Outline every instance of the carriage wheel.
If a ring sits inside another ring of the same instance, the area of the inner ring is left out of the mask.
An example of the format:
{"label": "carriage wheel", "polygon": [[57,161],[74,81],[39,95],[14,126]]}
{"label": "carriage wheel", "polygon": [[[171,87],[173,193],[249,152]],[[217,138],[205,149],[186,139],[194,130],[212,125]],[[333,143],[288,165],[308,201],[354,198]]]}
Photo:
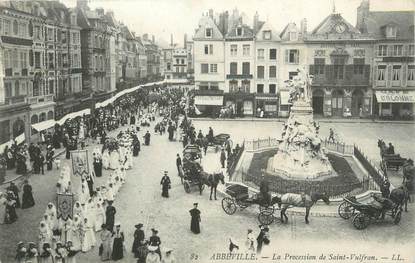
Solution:
{"label": "carriage wheel", "polygon": [[364,213],[359,213],[355,215],[353,219],[353,224],[356,229],[361,230],[366,228],[370,223],[370,217]]}
{"label": "carriage wheel", "polygon": [[264,210],[258,214],[258,221],[263,225],[269,225],[273,223],[274,222],[274,218],[273,213],[269,213],[268,211]]}
{"label": "carriage wheel", "polygon": [[348,219],[352,217],[353,216],[355,211],[353,207],[348,203],[347,202],[343,202],[339,205],[338,209],[338,213],[340,217],[344,219]]}
{"label": "carriage wheel", "polygon": [[237,208],[235,203],[233,199],[228,197],[226,197],[222,199],[222,207],[226,214],[231,215],[235,213]]}
{"label": "carriage wheel", "polygon": [[400,209],[396,214],[394,218],[394,224],[398,224],[400,222],[401,218],[402,211]]}
{"label": "carriage wheel", "polygon": [[265,206],[259,205],[259,211],[262,212],[264,211],[269,213],[273,214],[275,210],[274,206]]}
{"label": "carriage wheel", "polygon": [[184,187],[184,189],[186,193],[190,193],[191,192],[190,185],[187,181],[184,181],[183,185]]}

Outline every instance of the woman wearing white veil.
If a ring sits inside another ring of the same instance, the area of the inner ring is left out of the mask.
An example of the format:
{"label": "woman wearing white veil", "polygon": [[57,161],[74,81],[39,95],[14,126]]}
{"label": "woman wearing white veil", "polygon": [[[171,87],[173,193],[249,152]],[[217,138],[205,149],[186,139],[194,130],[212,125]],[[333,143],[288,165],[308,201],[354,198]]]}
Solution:
{"label": "woman wearing white veil", "polygon": [[110,154],[108,149],[105,149],[102,156],[102,165],[104,169],[109,169],[110,161]]}
{"label": "woman wearing white veil", "polygon": [[52,238],[52,233],[48,225],[48,223],[42,220],[39,225],[39,234],[38,238],[39,240],[38,247],[41,248],[43,247],[43,244],[47,243],[51,244]]}
{"label": "woman wearing white veil", "polygon": [[78,215],[75,215],[69,230],[68,231],[68,240],[71,240],[75,251],[77,251],[81,250],[81,225],[82,223]]}

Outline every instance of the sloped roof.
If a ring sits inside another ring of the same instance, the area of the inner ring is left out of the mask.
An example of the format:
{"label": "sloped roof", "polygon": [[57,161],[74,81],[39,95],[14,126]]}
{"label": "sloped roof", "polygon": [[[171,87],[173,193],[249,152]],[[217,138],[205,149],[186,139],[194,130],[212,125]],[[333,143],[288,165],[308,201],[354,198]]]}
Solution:
{"label": "sloped roof", "polygon": [[[194,35],[194,39],[214,39],[212,40],[222,39],[223,37],[223,35],[222,34],[213,20],[213,19],[207,16],[203,16],[199,21],[199,28],[197,28],[195,33]],[[213,34],[212,32],[212,37],[206,38],[205,33],[206,28],[212,28]]]}
{"label": "sloped roof", "polygon": [[398,27],[397,34],[398,39],[414,39],[414,23],[415,15],[413,11],[377,11],[373,12],[371,11],[368,18],[364,20],[365,28],[366,32],[373,35],[376,37],[383,38],[384,34],[382,31],[382,27],[390,24],[394,24]]}
{"label": "sloped roof", "polygon": [[331,14],[325,18],[311,33],[312,34],[319,34],[336,33],[334,30],[334,26],[341,23],[343,24],[347,27],[344,33],[349,33],[360,34],[360,31],[353,26],[339,14]]}
{"label": "sloped roof", "polygon": [[[67,7],[63,4],[58,1],[35,1],[40,5],[38,6],[43,7],[46,13],[47,17],[58,21],[62,23],[69,23],[69,11]],[[64,15],[62,18],[61,13],[62,11]]]}
{"label": "sloped roof", "polygon": [[296,31],[297,33],[298,31],[298,29],[295,23],[290,22],[290,23],[287,24],[281,32],[279,36],[281,40],[282,39],[285,37],[285,36],[287,32],[290,28],[294,28]]}
{"label": "sloped roof", "polygon": [[78,9],[77,21],[79,26],[84,29],[89,28],[91,28],[91,24],[89,23],[88,19],[85,14],[83,9]]}
{"label": "sloped roof", "polygon": [[[239,23],[237,24],[236,24],[230,29],[226,35],[226,38],[229,39],[241,39],[247,38],[245,39],[253,38],[254,36],[254,34],[253,29],[252,29],[248,26],[244,24]],[[243,28],[242,29],[242,35],[240,36],[238,36],[236,30],[239,27]]]}
{"label": "sloped roof", "polygon": [[[260,26],[258,28],[256,35],[256,39],[260,41],[280,41],[281,39],[278,32],[275,29],[269,22],[260,22]],[[263,31],[271,31],[271,39],[269,40],[263,39]]]}

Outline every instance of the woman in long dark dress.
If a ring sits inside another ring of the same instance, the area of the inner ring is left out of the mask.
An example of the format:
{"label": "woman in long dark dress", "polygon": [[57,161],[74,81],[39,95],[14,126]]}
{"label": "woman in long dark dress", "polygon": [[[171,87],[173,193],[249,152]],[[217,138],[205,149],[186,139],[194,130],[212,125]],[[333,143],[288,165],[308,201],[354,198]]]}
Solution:
{"label": "woman in long dark dress", "polygon": [[201,214],[200,210],[197,209],[198,205],[197,203],[194,203],[194,208],[189,211],[191,216],[191,231],[195,234],[199,234],[200,232],[200,220],[201,222],[200,215]]}
{"label": "woman in long dark dress", "polygon": [[124,234],[121,230],[120,224],[118,223],[117,222],[116,227],[114,234],[113,246],[112,255],[112,260],[119,260],[123,258],[123,250],[124,244],[123,246],[124,238]]}
{"label": "woman in long dark dress", "polygon": [[94,170],[96,177],[101,177],[102,175],[102,159],[98,155],[94,153],[93,155],[94,157],[93,156],[94,161],[93,166],[94,166]]}
{"label": "woman in long dark dress", "polygon": [[160,183],[162,186],[162,196],[167,198],[169,197],[169,193],[168,192],[171,186],[171,182],[169,176],[167,175],[167,171],[165,171]]}
{"label": "woman in long dark dress", "polygon": [[138,138],[134,140],[133,145],[133,156],[135,157],[139,155],[140,149],[140,141],[138,139]]}
{"label": "woman in long dark dress", "polygon": [[143,224],[139,223],[140,224],[135,225],[136,231],[135,229],[134,235],[134,239],[132,247],[132,253],[134,253],[134,257],[137,258],[141,257],[140,256],[140,252],[139,249],[140,247],[145,245],[144,238],[145,240],[145,235],[143,229],[142,231]]}
{"label": "woman in long dark dress", "polygon": [[16,174],[22,175],[26,174],[27,169],[26,168],[26,159],[24,155],[23,155],[19,152],[16,157]]}
{"label": "woman in long dark dress", "polygon": [[152,231],[152,235],[149,240],[149,246],[152,246],[157,247],[156,251],[155,251],[160,257],[161,259],[161,252],[160,248],[161,240],[159,236],[158,235],[157,236],[158,232],[157,230],[153,228]]}
{"label": "woman in long dark dress", "polygon": [[28,182],[27,178],[24,182],[23,190],[22,203],[22,209],[33,207],[35,204],[34,197],[33,199],[32,187]]}
{"label": "woman in long dark dress", "polygon": [[16,209],[16,201],[15,201],[13,192],[9,191],[7,194],[6,209],[5,223],[8,224],[10,224],[16,221],[18,217],[17,218]]}

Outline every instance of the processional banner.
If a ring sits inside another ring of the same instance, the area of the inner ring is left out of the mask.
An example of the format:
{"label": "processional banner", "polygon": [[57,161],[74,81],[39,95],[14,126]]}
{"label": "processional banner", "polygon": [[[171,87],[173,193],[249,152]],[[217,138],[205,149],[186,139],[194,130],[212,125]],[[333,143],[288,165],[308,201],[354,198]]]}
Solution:
{"label": "processional banner", "polygon": [[57,194],[57,213],[58,219],[61,218],[65,221],[66,221],[70,218],[71,220],[73,217],[73,195],[71,194]]}
{"label": "processional banner", "polygon": [[71,151],[72,167],[73,175],[76,176],[80,176],[81,178],[85,178],[89,176],[89,168],[88,155],[88,151],[86,150],[74,150],[76,151]]}

